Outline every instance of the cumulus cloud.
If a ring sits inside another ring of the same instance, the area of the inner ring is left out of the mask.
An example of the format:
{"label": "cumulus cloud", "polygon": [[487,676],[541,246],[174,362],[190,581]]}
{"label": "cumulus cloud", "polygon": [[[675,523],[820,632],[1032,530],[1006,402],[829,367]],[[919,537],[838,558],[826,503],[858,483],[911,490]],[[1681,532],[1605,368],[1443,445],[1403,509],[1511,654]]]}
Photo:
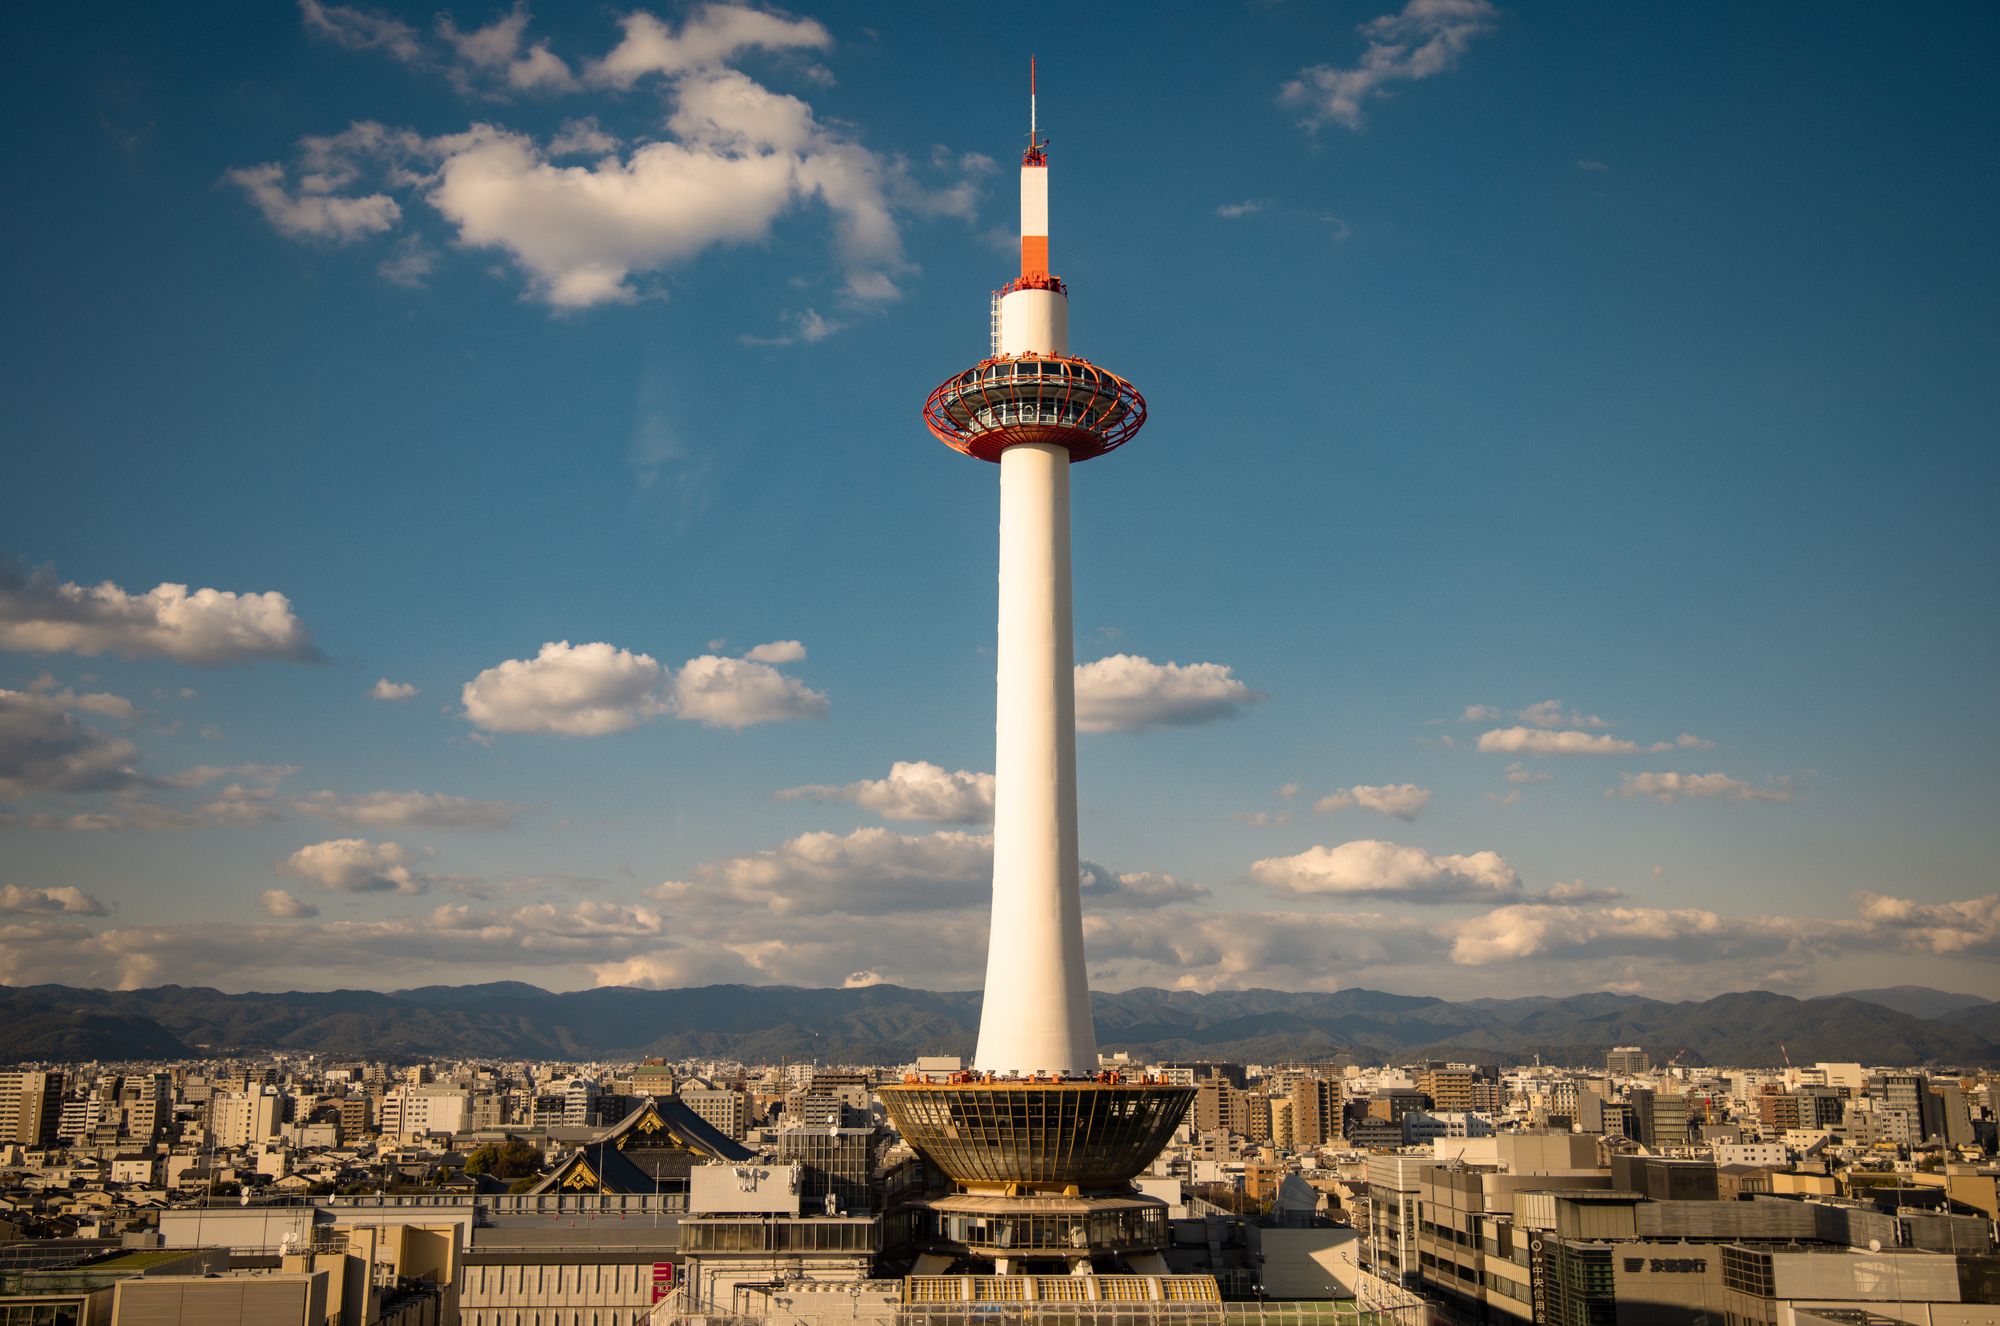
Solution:
{"label": "cumulus cloud", "polygon": [[1083,862],[1080,874],[1080,892],[1087,909],[1155,908],[1169,904],[1193,901],[1210,897],[1210,890],[1196,882],[1183,880],[1167,872],[1115,872],[1091,862]]}
{"label": "cumulus cloud", "polygon": [[19,915],[59,915],[101,917],[109,914],[110,908],[96,897],[76,887],[29,888],[11,884],[0,885],[0,914]]}
{"label": "cumulus cloud", "polygon": [[1528,769],[1523,763],[1516,761],[1506,766],[1505,777],[1509,783],[1543,783],[1552,781],[1553,775]]}
{"label": "cumulus cloud", "polygon": [[507,801],[483,800],[438,793],[382,790],[354,795],[341,795],[327,790],[291,799],[291,807],[298,813],[352,827],[417,827],[438,829],[498,830],[512,826],[522,807]]}
{"label": "cumulus cloud", "polygon": [[742,656],[749,661],[767,664],[778,665],[802,662],[808,657],[806,647],[798,640],[782,640],[756,645]]}
{"label": "cumulus cloud", "polygon": [[370,698],[382,701],[399,702],[413,698],[419,691],[413,683],[393,682],[385,677],[377,680],[367,693]]}
{"label": "cumulus cloud", "polygon": [[1317,845],[1298,855],[1260,859],[1249,867],[1250,878],[1269,887],[1296,894],[1391,898],[1413,903],[1445,903],[1507,899],[1518,893],[1521,884],[1515,870],[1495,852],[1483,851],[1467,855],[1434,855],[1422,849],[1379,840],[1354,840],[1332,848]]}
{"label": "cumulus cloud", "polygon": [[409,868],[414,856],[397,842],[373,842],[356,837],[319,842],[297,850],[280,866],[281,871],[313,883],[328,891],[347,893],[392,892],[407,894],[423,893],[430,880]]}
{"label": "cumulus cloud", "polygon": [[831,35],[816,20],[790,19],[739,4],[709,4],[694,13],[676,30],[654,15],[639,10],[623,19],[623,38],[609,54],[589,67],[591,81],[623,89],[650,75],[676,76],[724,63],[749,50],[823,50],[831,45]]}
{"label": "cumulus cloud", "polygon": [[1513,715],[1517,720],[1535,726],[1601,729],[1612,725],[1597,715],[1583,713],[1573,710],[1566,713],[1560,701],[1552,699],[1528,705]]}
{"label": "cumulus cloud", "polygon": [[162,657],[185,663],[215,665],[261,659],[312,661],[321,657],[284,593],[242,593],[164,583],[143,594],[130,594],[109,580],[91,587],[60,581],[47,566],[26,574],[19,565],[0,561],[0,649],[42,653],[66,652],[90,656],[111,653],[127,657]]}
{"label": "cumulus cloud", "polygon": [[594,736],[623,731],[666,713],[711,726],[737,728],[759,723],[825,716],[828,698],[763,662],[703,654],[674,673],[650,657],[601,642],[574,646],[565,641],[545,643],[535,659],[509,660],[480,673],[461,690],[465,717],[488,732],[536,732],[575,736]]}
{"label": "cumulus cloud", "polygon": [[950,771],[928,761],[896,761],[885,778],[852,782],[843,786],[809,785],[785,789],[777,794],[781,800],[845,800],[888,820],[976,824],[990,823],[993,812],[995,780],[992,774],[962,770]]}
{"label": "cumulus cloud", "polygon": [[1869,892],[1857,893],[1858,912],[1863,921],[1896,933],[1903,942],[1936,956],[1985,955],[2000,956],[2000,894],[1934,904]]}
{"label": "cumulus cloud", "polygon": [[309,176],[296,187],[287,183],[285,167],[277,163],[262,163],[227,171],[225,177],[240,188],[274,229],[291,238],[344,244],[393,229],[403,215],[397,201],[383,193],[352,196],[331,192],[333,186],[320,177]]}
{"label": "cumulus cloud", "polygon": [[1477,750],[1490,753],[1520,753],[1540,755],[1567,755],[1584,754],[1605,755],[1638,754],[1641,749],[1636,742],[1602,733],[1521,726],[1486,731],[1478,737]]}
{"label": "cumulus cloud", "polygon": [[32,827],[88,832],[153,831],[246,826],[283,819],[283,813],[275,802],[275,790],[270,786],[251,787],[233,783],[208,800],[179,804],[133,797],[120,798],[105,808],[62,815],[35,815],[27,821]]}
{"label": "cumulus cloud", "polygon": [[668,941],[664,916],[647,906],[586,900],[505,908],[451,905],[374,921],[313,922],[305,916],[252,922],[231,921],[120,926],[94,931],[70,922],[39,920],[0,927],[0,984],[47,982],[132,988],[173,980],[228,984],[281,983],[294,989],[304,974],[327,983],[380,984],[384,970],[440,967],[573,967],[613,961]]}
{"label": "cumulus cloud", "polygon": [[0,803],[46,793],[110,792],[147,787],[155,782],[137,771],[138,750],[131,741],[78,720],[77,712],[101,713],[122,710],[122,698],[103,694],[82,694],[42,681],[22,691],[0,689]]}
{"label": "cumulus cloud", "polygon": [[343,5],[325,5],[316,0],[299,0],[302,20],[308,31],[316,36],[352,50],[379,50],[402,62],[413,63],[425,58],[421,35],[409,25],[395,18]]}
{"label": "cumulus cloud", "polygon": [[1230,665],[1211,663],[1188,664],[1156,663],[1143,657],[1119,653],[1075,667],[1076,720],[1079,731],[1100,732],[1195,725],[1232,717],[1266,698],[1233,676]]}
{"label": "cumulus cloud", "polygon": [[1650,797],[1668,804],[1680,799],[1720,799],[1746,801],[1789,802],[1794,796],[1788,778],[1774,779],[1770,786],[1760,788],[1739,779],[1719,773],[1685,774],[1674,772],[1644,772],[1624,775],[1615,791],[1618,796],[1629,798]]}
{"label": "cumulus cloud", "polygon": [[760,723],[824,717],[829,709],[828,698],[763,662],[706,655],[691,660],[674,675],[670,693],[672,710],[677,717],[717,727],[739,728]]}
{"label": "cumulus cloud", "polygon": [[1330,120],[1357,131],[1364,125],[1363,103],[1386,94],[1395,83],[1431,78],[1454,69],[1474,38],[1490,29],[1498,11],[1486,0],[1409,0],[1399,13],[1380,16],[1358,26],[1369,44],[1354,66],[1315,65],[1304,69],[1280,91],[1281,102],[1304,109],[1307,124],[1316,127]]}
{"label": "cumulus cloud", "polygon": [[552,52],[546,42],[528,42],[524,36],[530,17],[525,3],[517,3],[512,10],[483,27],[463,31],[448,14],[437,20],[437,32],[455,58],[455,82],[469,91],[475,75],[491,77],[512,90],[552,92],[570,90],[576,81],[567,64]]}
{"label": "cumulus cloud", "polygon": [[261,894],[260,905],[267,915],[281,919],[304,919],[317,916],[320,910],[314,905],[283,889],[269,889]]}
{"label": "cumulus cloud", "polygon": [[462,687],[461,698],[466,718],[488,732],[535,732],[574,736],[594,736],[626,730],[666,710],[667,704],[657,693],[667,673],[654,658],[599,642],[573,646],[567,641],[545,643],[534,659],[509,660],[483,671]]}
{"label": "cumulus cloud", "polygon": [[1314,808],[1324,814],[1356,807],[1413,822],[1430,803],[1432,794],[1430,790],[1414,784],[1395,785],[1357,785],[1331,793],[1317,802]]}
{"label": "cumulus cloud", "polygon": [[[565,93],[585,86],[625,90],[647,78],[663,79],[672,109],[663,136],[621,144],[588,119],[567,121],[545,142],[492,120],[431,137],[362,122],[331,138],[303,139],[295,170],[271,161],[230,172],[277,229],[296,238],[344,241],[391,228],[405,219],[393,193],[422,203],[453,227],[459,247],[499,252],[525,276],[531,295],[561,310],[635,299],[659,291],[648,278],[719,247],[763,242],[781,217],[818,209],[830,223],[843,305],[858,308],[900,294],[895,277],[913,268],[904,258],[899,215],[971,217],[985,158],[945,153],[930,169],[959,175],[934,187],[918,182],[908,161],[868,150],[842,128],[822,123],[804,100],[766,87],[728,64],[746,52],[816,50],[832,40],[821,25],[735,4],[702,5],[677,27],[643,11],[627,15],[617,47],[577,72],[545,43],[527,38],[528,12],[522,4],[478,29],[462,29],[448,16],[438,19],[436,43],[398,20],[355,9],[314,4],[305,12],[309,30],[354,49],[383,49],[409,65],[440,71],[462,91],[494,95]],[[810,309],[788,315],[792,330],[780,342],[816,339],[845,322]],[[422,283],[434,251],[421,245],[412,264],[384,264],[389,279]]]}
{"label": "cumulus cloud", "polygon": [[769,850],[700,864],[689,880],[661,883],[650,894],[658,900],[683,903],[723,899],[758,906],[777,916],[834,912],[877,914],[898,909],[929,910],[960,908],[982,900],[991,875],[991,837],[950,830],[910,836],[879,828],[859,828],[844,836],[824,831],[798,835]]}

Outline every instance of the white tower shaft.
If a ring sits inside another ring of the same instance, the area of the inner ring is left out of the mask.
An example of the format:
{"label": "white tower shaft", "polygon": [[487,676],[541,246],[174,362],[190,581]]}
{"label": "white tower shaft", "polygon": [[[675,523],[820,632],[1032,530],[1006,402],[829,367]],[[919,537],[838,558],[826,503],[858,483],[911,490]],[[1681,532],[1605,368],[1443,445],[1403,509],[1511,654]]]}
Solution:
{"label": "white tower shaft", "polygon": [[[998,1074],[1092,1075],[1098,1066],[1082,937],[1077,820],[1068,450],[1056,443],[1021,443],[1002,450],[992,926],[975,1068]],[[1067,355],[1067,298],[1059,289],[1015,289],[1002,300],[1002,353],[1009,355]],[[1046,166],[1024,166],[1023,275],[1046,275]],[[1029,201],[1039,204],[1039,216],[1028,216]]]}

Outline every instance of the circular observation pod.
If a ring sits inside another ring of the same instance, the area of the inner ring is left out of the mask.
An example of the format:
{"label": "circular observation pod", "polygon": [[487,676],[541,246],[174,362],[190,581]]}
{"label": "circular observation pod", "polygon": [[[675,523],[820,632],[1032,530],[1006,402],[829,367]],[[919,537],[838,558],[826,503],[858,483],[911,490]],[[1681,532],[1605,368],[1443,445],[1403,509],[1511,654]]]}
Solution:
{"label": "circular observation pod", "polygon": [[983,460],[997,462],[1005,447],[1034,443],[1053,443],[1067,447],[1072,462],[1090,459],[1122,445],[1138,432],[1147,417],[1144,399],[1131,383],[1080,358],[1029,355],[985,360],[936,388],[923,407],[926,424],[937,438],[954,449]]}

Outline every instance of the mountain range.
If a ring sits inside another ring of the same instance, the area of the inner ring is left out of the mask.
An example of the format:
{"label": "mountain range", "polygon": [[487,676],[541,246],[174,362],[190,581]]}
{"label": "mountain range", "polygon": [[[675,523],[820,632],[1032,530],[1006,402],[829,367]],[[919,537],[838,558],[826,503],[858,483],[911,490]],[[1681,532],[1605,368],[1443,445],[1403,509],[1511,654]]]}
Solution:
{"label": "mountain range", "polygon": [[[557,994],[517,981],[392,991],[240,993],[176,986],[114,991],[48,985],[0,988],[0,1062],[169,1059],[284,1050],[369,1059],[460,1058],[591,1060],[651,1057],[894,1064],[925,1054],[971,1054],[981,1002],[978,992],[933,992],[886,985],[839,989],[730,985],[661,990],[612,987]],[[2000,1003],[1916,986],[1804,999],[1763,991],[1728,993],[1700,1001],[1672,1002],[1614,993],[1455,1001],[1358,989],[1313,993],[1248,990],[1200,993],[1149,988],[1092,995],[1100,1047],[1149,1059],[1278,1062],[1350,1057],[1359,1062],[1400,1062],[1430,1058],[1596,1065],[1613,1045],[1644,1045],[1660,1061],[1757,1066],[1822,1060],[1968,1067],[2000,1064]]]}

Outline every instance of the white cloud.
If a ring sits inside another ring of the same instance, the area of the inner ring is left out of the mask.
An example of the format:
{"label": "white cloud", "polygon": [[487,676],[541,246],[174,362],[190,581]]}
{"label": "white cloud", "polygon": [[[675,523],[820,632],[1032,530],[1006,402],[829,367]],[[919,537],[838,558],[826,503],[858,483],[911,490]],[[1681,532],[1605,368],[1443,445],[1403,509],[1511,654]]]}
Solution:
{"label": "white cloud", "polygon": [[35,816],[34,826],[85,832],[166,831],[219,827],[241,827],[283,819],[283,813],[274,802],[274,788],[231,784],[210,800],[181,805],[132,798],[118,800],[105,809],[54,816]]}
{"label": "white cloud", "polygon": [[40,920],[0,927],[0,982],[15,984],[49,982],[134,988],[172,980],[228,984],[237,988],[281,982],[294,989],[302,979],[334,984],[381,984],[384,972],[450,966],[517,970],[526,966],[579,968],[587,963],[608,963],[668,941],[664,917],[650,907],[585,900],[482,910],[455,904],[374,921],[311,922],[306,917],[252,922],[221,921],[122,926],[95,931],[67,922]]}
{"label": "white cloud", "polygon": [[78,793],[119,791],[148,786],[154,783],[135,768],[139,753],[133,742],[77,720],[76,711],[104,712],[105,701],[121,697],[81,695],[40,682],[23,691],[0,689],[0,803],[45,793]]}
{"label": "white cloud", "polygon": [[381,892],[417,894],[428,888],[428,878],[411,870],[412,853],[395,842],[376,843],[356,837],[319,842],[297,850],[283,864],[280,871],[309,881],[328,891],[348,893]]}
{"label": "white cloud", "polygon": [[667,704],[657,693],[667,673],[655,659],[599,642],[575,646],[565,641],[545,643],[534,660],[508,660],[480,673],[463,687],[461,697],[467,719],[488,732],[532,732],[576,736],[595,736],[626,730],[666,710]]}
{"label": "white cloud", "polygon": [[757,645],[746,652],[742,657],[753,662],[777,665],[801,662],[807,658],[807,648],[798,640],[782,640]]}
{"label": "white cloud", "polygon": [[111,909],[91,894],[71,886],[44,888],[28,888],[12,884],[0,885],[0,914],[31,915],[106,916]]}
{"label": "white cloud", "polygon": [[392,248],[390,254],[377,265],[377,274],[392,284],[412,289],[424,288],[435,269],[439,255],[421,236],[412,234],[399,239]]}
{"label": "white cloud", "polygon": [[1096,732],[1194,725],[1232,717],[1265,698],[1234,677],[1230,665],[1158,663],[1136,655],[1117,654],[1075,667],[1076,718],[1079,731]]}
{"label": "white cloud", "polygon": [[1298,78],[1282,87],[1281,101],[1305,108],[1308,125],[1317,126],[1331,120],[1353,130],[1363,128],[1363,103],[1384,94],[1393,83],[1426,79],[1454,69],[1473,38],[1488,30],[1498,12],[1487,0],[1409,0],[1399,13],[1377,17],[1358,27],[1369,43],[1359,62],[1351,67],[1320,65],[1303,69]]}
{"label": "white cloud", "polygon": [[292,799],[291,806],[296,812],[343,825],[372,828],[413,827],[440,829],[498,830],[512,826],[522,807],[507,801],[481,800],[447,794],[380,790],[363,794],[344,796],[325,790]]}
{"label": "white cloud", "polygon": [[672,881],[656,886],[650,895],[663,901],[684,903],[725,899],[761,907],[778,916],[835,912],[877,914],[902,908],[929,910],[960,908],[982,900],[991,872],[991,838],[953,830],[910,836],[879,828],[862,828],[845,835],[823,832],[800,834],[772,849],[701,864],[687,881]]}
{"label": "white cloud", "polygon": [[1516,712],[1514,717],[1522,722],[1541,727],[1563,727],[1601,729],[1611,726],[1609,722],[1595,715],[1587,715],[1577,711],[1571,711],[1566,714],[1560,701],[1551,699],[1532,704]]}
{"label": "white cloud", "polygon": [[992,774],[962,770],[950,771],[928,761],[896,761],[885,778],[853,782],[843,786],[811,785],[785,789],[778,794],[781,800],[847,800],[887,820],[902,821],[920,820],[947,823],[984,824],[992,820],[995,782]]}
{"label": "white cloud", "polygon": [[[660,289],[644,279],[718,247],[763,242],[781,216],[823,207],[843,279],[837,297],[848,308],[899,297],[896,275],[913,269],[904,259],[898,215],[974,217],[985,157],[948,154],[931,169],[957,175],[936,186],[918,182],[908,160],[871,152],[840,127],[820,123],[806,101],[766,87],[725,63],[747,51],[815,49],[831,42],[823,26],[738,5],[712,4],[698,9],[677,29],[642,11],[627,16],[617,49],[586,67],[585,83],[626,88],[647,75],[664,76],[672,108],[664,136],[622,145],[589,118],[567,120],[546,142],[491,120],[434,138],[363,121],[341,134],[301,140],[295,169],[271,162],[230,171],[275,228],[296,238],[343,242],[390,229],[405,218],[394,194],[426,203],[454,227],[460,247],[500,251],[526,276],[531,295],[565,309],[635,299]],[[353,48],[384,48],[409,64],[442,71],[462,92],[564,92],[579,86],[569,63],[525,34],[528,12],[520,5],[483,27],[465,31],[441,17],[435,46],[400,21],[350,8],[311,5],[307,27]],[[415,236],[379,269],[389,280],[421,285],[436,253]],[[787,314],[786,343],[819,339],[847,324],[844,318],[808,309]]]}
{"label": "white cloud", "polygon": [[1151,908],[1208,898],[1210,890],[1196,882],[1183,880],[1167,872],[1114,872],[1090,862],[1083,862],[1080,873],[1080,893],[1087,909],[1124,908]]}
{"label": "white cloud", "polygon": [[600,156],[617,151],[621,141],[604,130],[595,117],[583,117],[564,121],[557,133],[546,145],[545,153],[552,158],[570,155]]}
{"label": "white cloud", "polygon": [[349,49],[359,50],[378,49],[405,63],[416,63],[424,58],[423,41],[415,29],[395,18],[341,5],[324,5],[315,0],[299,0],[301,16],[309,32]]}
{"label": "white cloud", "polygon": [[1288,782],[1276,789],[1276,795],[1282,799],[1289,799],[1295,797],[1301,789],[1299,784],[1295,782]]}
{"label": "white cloud", "polygon": [[261,659],[312,661],[320,657],[285,595],[277,592],[241,593],[166,583],[136,596],[107,581],[93,587],[58,581],[49,567],[24,575],[19,567],[0,561],[0,649],[40,653],[65,652],[92,656],[111,652],[126,657],[163,657],[185,663],[215,665]]}
{"label": "white cloud", "polygon": [[1255,215],[1264,211],[1269,205],[1267,200],[1257,199],[1250,199],[1237,202],[1219,205],[1215,210],[1217,216],[1226,219],[1235,219]]}
{"label": "white cloud", "polygon": [[437,20],[438,34],[456,58],[455,79],[463,89],[470,89],[475,74],[495,78],[511,90],[553,92],[571,90],[577,83],[567,64],[550,50],[547,42],[526,43],[524,34],[530,18],[525,3],[517,3],[513,9],[482,28],[462,31],[448,14]]}
{"label": "white cloud", "polygon": [[1938,956],[1984,955],[2000,957],[2000,894],[1934,904],[1863,891],[1855,896],[1862,921],[1894,932],[1903,943]]}
{"label": "white cloud", "polygon": [[1422,849],[1379,840],[1354,840],[1332,848],[1317,845],[1298,855],[1257,860],[1249,867],[1249,877],[1269,887],[1296,894],[1394,898],[1416,904],[1509,899],[1521,889],[1518,875],[1505,860],[1491,850],[1465,855],[1435,856]]}
{"label": "white cloud", "polygon": [[[479,674],[461,690],[465,717],[488,732],[535,732],[592,737],[622,731],[665,714],[711,726],[737,728],[759,723],[821,717],[829,710],[827,697],[761,661],[705,655],[690,660],[676,673],[654,659],[600,642],[576,646],[564,641],[545,643],[535,659],[506,661]],[[805,648],[792,640],[758,648],[803,657]]]}
{"label": "white cloud", "polygon": [[759,723],[824,717],[829,707],[827,696],[761,662],[705,655],[689,660],[674,677],[670,694],[675,716],[712,726],[738,728]]}
{"label": "white cloud", "polygon": [[287,185],[285,167],[275,162],[229,170],[225,177],[243,190],[271,226],[283,234],[296,239],[317,239],[343,244],[392,229],[402,217],[399,205],[388,194],[342,195],[307,185],[295,190]]}
{"label": "white cloud", "polygon": [[1640,748],[1635,742],[1601,733],[1516,726],[1508,728],[1490,730],[1481,734],[1476,745],[1479,751],[1491,753],[1520,753],[1540,755],[1565,755],[1586,754],[1611,755],[1640,753]]}
{"label": "white cloud", "polygon": [[1552,781],[1553,775],[1543,772],[1529,770],[1523,763],[1516,761],[1506,767],[1505,776],[1507,781],[1513,783],[1544,783]]}
{"label": "white cloud", "polygon": [[[430,144],[439,161],[424,198],[456,227],[461,245],[502,250],[528,275],[534,294],[554,306],[574,308],[637,297],[631,277],[679,265],[716,246],[762,241],[781,214],[808,203],[823,204],[831,217],[837,249],[853,289],[882,288],[873,278],[904,267],[900,234],[891,209],[889,166],[866,149],[817,123],[807,103],[764,87],[734,70],[706,70],[681,77],[669,127],[675,137],[635,145],[622,157],[609,153],[588,164],[558,164],[523,134],[485,123]],[[827,324],[815,314],[797,324],[799,334],[809,337]]]}
{"label": "white cloud", "polygon": [[1615,791],[1620,797],[1651,797],[1668,804],[1680,799],[1722,799],[1748,801],[1788,802],[1794,797],[1789,779],[1782,778],[1773,781],[1771,786],[1760,788],[1721,773],[1685,774],[1674,772],[1644,772],[1624,775]]}
{"label": "white cloud", "polygon": [[1476,704],[1465,706],[1460,716],[1460,722],[1486,722],[1497,721],[1503,717],[1502,712],[1494,706]]}
{"label": "white cloud", "polygon": [[317,916],[320,910],[314,905],[283,889],[269,889],[261,894],[260,905],[267,915],[281,919],[304,919]]}
{"label": "white cloud", "polygon": [[1287,812],[1256,811],[1233,813],[1231,819],[1257,827],[1277,827],[1289,823],[1291,815]]}
{"label": "white cloud", "polygon": [[1317,802],[1314,808],[1324,814],[1355,807],[1413,822],[1430,803],[1432,794],[1430,790],[1414,784],[1373,786],[1357,785],[1331,793]]}
{"label": "white cloud", "polygon": [[411,699],[418,693],[418,688],[412,683],[392,682],[385,677],[379,679],[367,693],[369,697],[377,700],[396,702]]}
{"label": "white cloud", "polygon": [[656,74],[674,77],[723,63],[748,50],[823,50],[831,45],[830,33],[814,20],[793,20],[738,4],[708,4],[691,15],[676,32],[652,13],[633,12],[623,20],[624,37],[608,55],[591,65],[587,74],[592,81],[615,87],[629,87],[644,76]]}

